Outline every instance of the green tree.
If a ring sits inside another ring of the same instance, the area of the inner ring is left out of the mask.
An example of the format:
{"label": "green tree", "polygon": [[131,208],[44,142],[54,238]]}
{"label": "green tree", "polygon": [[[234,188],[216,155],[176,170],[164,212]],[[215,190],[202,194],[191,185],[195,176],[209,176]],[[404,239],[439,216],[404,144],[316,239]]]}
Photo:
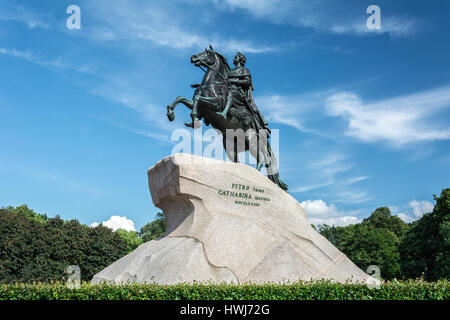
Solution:
{"label": "green tree", "polygon": [[12,212],[5,209],[0,209],[0,282],[23,282],[61,280],[65,279],[69,276],[65,272],[66,267],[70,265],[80,265],[82,280],[91,280],[94,274],[98,272],[127,253],[128,248],[126,242],[122,240],[121,236],[107,227],[101,226],[94,228],[81,224],[76,220],[64,221],[58,216],[48,219],[45,223],[39,222],[35,219],[31,218],[22,212]]}
{"label": "green tree", "polygon": [[[22,274],[29,262],[33,260],[39,248],[39,244],[42,244],[42,238],[43,226],[36,221],[28,218],[24,215],[11,212],[5,209],[0,209],[0,282],[12,282],[22,280],[23,278]],[[23,279],[26,281],[31,279]]]}
{"label": "green tree", "polygon": [[442,190],[440,197],[434,196],[436,203],[435,207],[431,213],[424,214],[420,220],[414,222],[404,238],[400,246],[402,273],[409,278],[415,278],[419,277],[423,274],[426,280],[433,281],[442,278],[450,278],[450,245],[449,241],[450,235],[450,188]]}
{"label": "green tree", "polygon": [[391,215],[391,210],[387,207],[380,207],[375,210],[369,217],[363,220],[363,223],[367,223],[371,225],[376,228],[380,228],[388,230],[394,233],[398,238],[402,238],[406,232],[408,228],[407,224],[402,220],[399,217]]}
{"label": "green tree", "polygon": [[135,231],[127,231],[123,229],[119,229],[115,231],[118,233],[127,246],[127,253],[131,252],[139,246],[139,245],[143,243],[143,239],[139,238],[138,233]]}
{"label": "green tree", "polygon": [[326,238],[338,248],[342,248],[342,234],[345,227],[340,227],[330,226],[326,224],[321,224],[323,225],[317,225],[316,230]]}
{"label": "green tree", "polygon": [[362,223],[355,225],[349,226],[342,235],[341,246],[344,253],[358,266],[365,271],[369,265],[379,265],[381,272],[382,279],[390,279],[401,277],[400,261],[400,255],[398,250],[399,240],[395,234],[389,230],[382,228],[378,228]]}
{"label": "green tree", "polygon": [[82,279],[91,280],[94,275],[126,254],[128,249],[126,244],[118,233],[114,232],[109,228],[102,225],[100,225],[93,228],[88,227],[87,234],[88,239],[85,245],[85,258],[80,266],[82,274]]}
{"label": "green tree", "polygon": [[163,214],[164,213],[157,213],[157,218],[151,222],[146,224],[140,229],[139,236],[143,241],[144,242],[146,242],[160,237],[165,233],[167,225],[166,220]]}

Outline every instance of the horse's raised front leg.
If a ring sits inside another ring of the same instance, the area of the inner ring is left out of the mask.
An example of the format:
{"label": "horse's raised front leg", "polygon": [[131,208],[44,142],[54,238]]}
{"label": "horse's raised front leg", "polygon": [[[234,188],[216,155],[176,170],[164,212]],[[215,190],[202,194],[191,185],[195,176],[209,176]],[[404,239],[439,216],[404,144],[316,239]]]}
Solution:
{"label": "horse's raised front leg", "polygon": [[175,117],[174,110],[177,104],[181,103],[191,109],[193,108],[193,101],[182,96],[178,96],[171,104],[167,106],[167,115],[169,120],[172,121],[176,118]]}

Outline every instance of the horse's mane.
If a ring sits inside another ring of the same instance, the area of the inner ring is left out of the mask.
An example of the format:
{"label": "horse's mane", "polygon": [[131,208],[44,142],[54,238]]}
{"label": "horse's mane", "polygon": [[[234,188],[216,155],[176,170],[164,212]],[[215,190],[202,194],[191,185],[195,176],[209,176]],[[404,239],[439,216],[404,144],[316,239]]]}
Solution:
{"label": "horse's mane", "polygon": [[227,57],[226,59],[223,55],[216,51],[214,51],[217,55],[222,61],[225,66],[226,66],[227,70],[230,70],[231,69],[227,61]]}

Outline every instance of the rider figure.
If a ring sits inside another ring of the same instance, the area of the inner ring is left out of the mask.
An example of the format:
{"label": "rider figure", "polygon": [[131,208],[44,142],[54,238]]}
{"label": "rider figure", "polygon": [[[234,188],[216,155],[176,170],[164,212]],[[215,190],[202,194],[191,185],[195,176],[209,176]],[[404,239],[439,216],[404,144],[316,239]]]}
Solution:
{"label": "rider figure", "polygon": [[234,100],[244,104],[250,111],[256,123],[255,124],[257,129],[266,129],[270,132],[268,128],[268,123],[260,113],[254,101],[252,94],[252,90],[254,90],[252,79],[249,69],[245,67],[246,58],[242,53],[238,52],[235,57],[233,63],[236,68],[231,69],[228,75],[228,82],[230,85],[226,99],[224,111],[217,113],[225,118],[226,118],[229,110],[232,105]]}

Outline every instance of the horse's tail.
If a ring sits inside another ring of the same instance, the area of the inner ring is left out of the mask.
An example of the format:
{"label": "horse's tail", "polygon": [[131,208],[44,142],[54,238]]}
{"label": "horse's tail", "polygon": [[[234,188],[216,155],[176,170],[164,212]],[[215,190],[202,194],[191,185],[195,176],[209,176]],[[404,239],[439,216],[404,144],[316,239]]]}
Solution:
{"label": "horse's tail", "polygon": [[268,178],[276,184],[282,189],[287,192],[288,190],[288,186],[287,184],[283,182],[279,175],[277,163],[277,160],[271,148],[271,146],[269,142],[267,144],[267,151],[269,159],[269,163],[266,164],[266,170],[268,174]]}

